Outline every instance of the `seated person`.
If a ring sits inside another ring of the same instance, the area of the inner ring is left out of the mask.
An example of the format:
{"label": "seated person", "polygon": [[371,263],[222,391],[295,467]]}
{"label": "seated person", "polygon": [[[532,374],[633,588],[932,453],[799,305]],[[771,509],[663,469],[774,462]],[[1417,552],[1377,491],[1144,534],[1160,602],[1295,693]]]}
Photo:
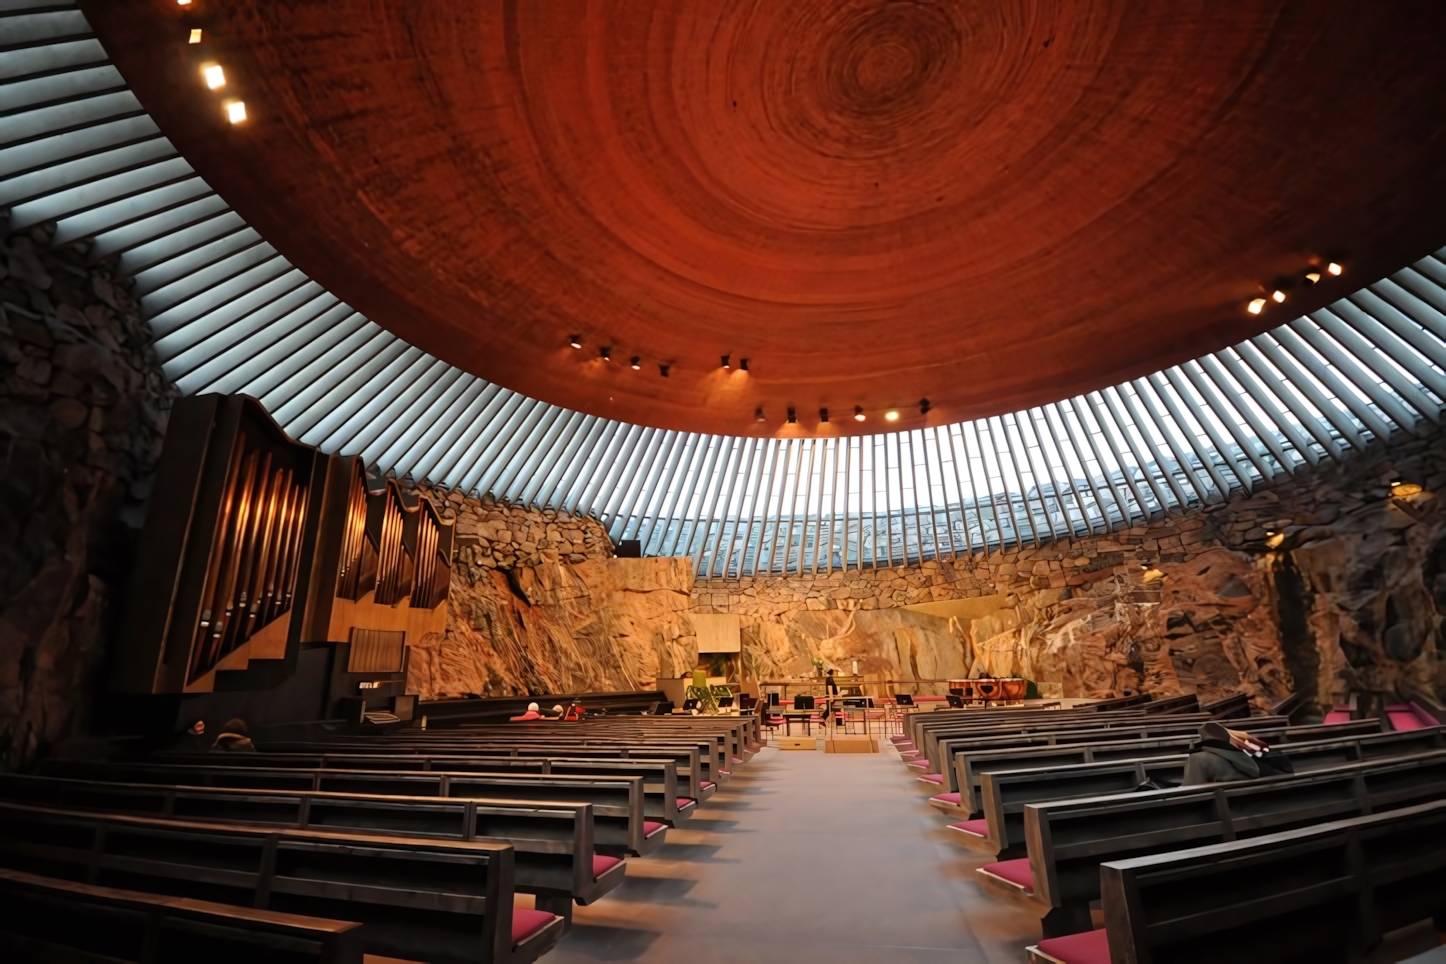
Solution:
{"label": "seated person", "polygon": [[256,752],[253,742],[249,738],[245,721],[239,718],[233,718],[225,723],[212,746],[212,750],[218,752]]}
{"label": "seated person", "polygon": [[542,719],[542,715],[539,709],[539,704],[535,702],[529,702],[526,712],[510,719],[517,721],[525,721]]}
{"label": "seated person", "polygon": [[1240,780],[1293,772],[1288,759],[1280,754],[1271,755],[1269,744],[1242,731],[1230,730],[1218,722],[1210,721],[1200,728],[1201,742],[1191,749],[1186,765],[1183,784],[1190,785]]}
{"label": "seated person", "polygon": [[552,708],[544,713],[547,719],[560,720],[565,715],[564,707],[560,704],[555,704]]}
{"label": "seated person", "polygon": [[563,719],[570,722],[582,720],[585,714],[585,710],[578,701],[573,701],[566,711]]}

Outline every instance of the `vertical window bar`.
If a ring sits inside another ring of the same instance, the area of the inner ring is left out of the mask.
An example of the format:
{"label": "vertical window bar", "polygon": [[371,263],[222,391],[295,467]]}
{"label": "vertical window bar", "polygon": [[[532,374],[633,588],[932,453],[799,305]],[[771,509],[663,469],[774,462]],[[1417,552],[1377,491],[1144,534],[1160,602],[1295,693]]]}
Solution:
{"label": "vertical window bar", "polygon": [[[949,500],[944,470],[944,460],[942,450],[939,444],[937,427],[931,427],[930,431],[940,476],[940,493],[945,526],[951,560],[956,560],[958,554],[953,535],[952,522],[949,512]],[[940,557],[941,549],[938,538],[938,515],[939,509],[932,501],[933,486],[931,469],[926,452],[925,463],[926,480],[931,494],[931,517],[933,521],[936,558]]]}
{"label": "vertical window bar", "polygon": [[1263,482],[1271,482],[1281,470],[1272,469],[1263,458],[1254,439],[1240,437],[1242,426],[1231,413],[1232,410],[1215,390],[1203,367],[1187,364],[1180,369],[1222,425],[1226,425],[1237,447],[1258,471]]}
{"label": "vertical window bar", "polygon": [[[711,521],[708,496],[723,485],[723,466],[727,464],[727,456],[734,437],[710,436],[707,443],[706,458],[699,484],[694,490],[695,496],[681,506],[683,522],[665,554],[669,556],[693,555],[692,546],[700,526],[705,526],[704,519]],[[686,544],[682,539],[686,528],[687,534]],[[696,515],[692,512],[695,501]],[[699,569],[695,562],[695,573]],[[692,519],[692,526],[686,525]]]}
{"label": "vertical window bar", "polygon": [[[742,503],[747,496],[747,478],[751,475],[753,462],[757,452],[764,443],[761,439],[750,445],[742,443],[746,448],[746,455],[740,451],[738,458],[741,471],[734,472],[730,479],[727,498],[724,503],[722,513],[717,516],[719,523],[719,531],[708,571],[711,577],[720,549],[724,552],[722,569],[718,571],[720,577],[727,578],[733,547],[737,537],[737,530],[742,518]],[[743,489],[739,491],[739,511],[735,513],[732,510],[734,491],[740,478],[744,480]],[[727,542],[727,549],[723,551],[723,541],[730,515],[733,521],[733,531]]]}
{"label": "vertical window bar", "polygon": [[[1089,406],[1091,416],[1105,444],[1101,451],[1109,452],[1119,471],[1124,484],[1134,496],[1135,502],[1143,520],[1149,520],[1153,513],[1150,502],[1139,488],[1135,475],[1137,467],[1127,463],[1124,458],[1131,453],[1139,461],[1139,455],[1133,452],[1128,441],[1117,438],[1118,428],[1112,433],[1113,420],[1109,418],[1101,393],[1095,392],[1082,397]],[[1166,508],[1162,499],[1158,504],[1162,511]],[[1149,473],[1142,467],[1138,467],[1143,475]]]}
{"label": "vertical window bar", "polygon": [[[1073,412],[1067,413],[1061,408],[1062,403],[1055,403],[1044,407],[1052,430],[1051,434],[1062,449],[1064,439],[1068,440],[1071,450],[1092,496],[1094,506],[1101,519],[1101,532],[1109,532],[1112,524],[1109,514],[1109,506],[1095,480],[1095,473],[1089,469],[1090,458],[1081,448],[1069,419]],[[1089,522],[1088,530],[1092,535],[1094,531],[1093,522]],[[1121,511],[1122,520],[1128,520],[1128,514]],[[1111,501],[1115,501],[1114,491],[1110,489]],[[1091,517],[1085,512],[1087,521]],[[1074,473],[1071,469],[1072,482]]]}
{"label": "vertical window bar", "polygon": [[658,540],[660,544],[666,542],[672,523],[673,514],[685,490],[689,489],[688,483],[692,476],[691,471],[699,455],[699,440],[707,438],[697,433],[690,433],[685,436],[678,459],[671,472],[665,474],[667,479],[660,493],[662,503],[652,515],[646,534],[641,536],[644,555],[649,555],[659,520],[663,522],[663,531]]}
{"label": "vertical window bar", "polygon": [[1363,366],[1340,349],[1324,332],[1302,319],[1293,322],[1291,327],[1299,334],[1346,379],[1355,385],[1388,417],[1399,427],[1413,434],[1421,434],[1423,429],[1409,410],[1387,392],[1382,390],[1380,385]]}
{"label": "vertical window bar", "polygon": [[1284,326],[1272,332],[1282,347],[1334,395],[1359,423],[1375,437],[1382,439],[1388,438],[1393,429],[1371,407],[1369,400],[1328,366],[1322,359],[1291,327]]}
{"label": "vertical window bar", "polygon": [[[1047,467],[1060,504],[1065,523],[1071,535],[1088,535],[1094,532],[1085,499],[1079,489],[1062,441],[1052,425],[1045,407],[1036,407],[1030,411],[1030,429]],[[1056,464],[1073,500],[1075,514],[1079,519],[1079,527],[1072,521],[1064,502],[1063,486],[1055,471]]]}
{"label": "vertical window bar", "polygon": [[[1349,324],[1324,309],[1311,316],[1316,322],[1357,357],[1371,360],[1378,353],[1386,359],[1387,364],[1367,364],[1384,378],[1408,404],[1434,423],[1441,423],[1441,405],[1414,383],[1412,377],[1428,390],[1434,391],[1430,377],[1438,374],[1415,352],[1373,319],[1357,310],[1360,321]],[[1446,393],[1446,383],[1440,387]]]}
{"label": "vertical window bar", "polygon": [[[1278,432],[1286,438],[1299,457],[1313,467],[1319,460],[1312,447],[1296,429],[1290,420],[1271,399],[1266,389],[1236,358],[1233,350],[1225,349],[1211,355],[1212,359],[1221,364],[1259,407],[1261,413],[1268,417]],[[1261,423],[1267,434],[1274,435],[1270,430],[1270,425]],[[1242,412],[1249,411],[1250,405],[1238,406]],[[1284,463],[1293,468],[1294,460]]]}
{"label": "vertical window bar", "polygon": [[[1196,449],[1193,438],[1178,422],[1173,420],[1173,411],[1169,420],[1157,403],[1155,386],[1143,379],[1135,379],[1132,383],[1137,398],[1147,417],[1153,422],[1180,466],[1181,470],[1197,495],[1199,502],[1203,504],[1210,501],[1213,480],[1222,495],[1227,491],[1215,478],[1206,460]],[[1199,463],[1200,469],[1191,464],[1192,455]],[[1209,477],[1200,476],[1203,469]],[[1182,446],[1181,437],[1185,440]]]}
{"label": "vertical window bar", "polygon": [[[1059,534],[1055,528],[1044,487],[1028,450],[1028,444],[1020,427],[1016,413],[1000,419],[1011,460],[1015,465],[1015,470],[1021,481],[1021,496],[1024,503],[1026,513],[1030,513],[1031,527],[1034,531],[1036,546],[1040,544],[1037,520],[1033,518],[1028,501],[1028,490],[1033,487],[1050,535],[1050,542],[1058,541]],[[1020,460],[1012,441],[1016,435],[1020,443],[1020,449],[1024,454],[1023,464],[1028,470],[1029,479],[1026,483],[1023,471],[1019,468]]]}
{"label": "vertical window bar", "polygon": [[666,452],[676,434],[670,430],[656,429],[643,452],[642,458],[634,466],[625,483],[618,488],[615,500],[611,500],[604,513],[607,518],[609,531],[615,542],[621,540],[629,528],[633,514],[652,483],[653,469],[662,453]]}
{"label": "vertical window bar", "polygon": [[[1130,392],[1119,386],[1111,390],[1111,394],[1116,394],[1124,405],[1127,413],[1136,430],[1136,435],[1144,442],[1160,474],[1176,497],[1182,509],[1192,501],[1188,492],[1181,486],[1174,471],[1170,469],[1164,454],[1155,441],[1140,408]],[[1189,472],[1187,461],[1172,450],[1181,473],[1185,475],[1200,502],[1204,501],[1208,491]],[[1163,428],[1156,424],[1163,438],[1169,439]]]}
{"label": "vertical window bar", "polygon": [[[1179,366],[1164,370],[1164,374],[1181,402],[1190,407],[1193,418],[1211,441],[1220,459],[1226,463],[1246,493],[1252,492],[1255,484],[1254,477],[1245,465],[1254,465],[1261,474],[1261,482],[1268,482],[1272,476],[1263,470],[1231,433],[1229,441],[1221,433],[1216,422],[1205,409],[1213,410],[1209,395],[1197,384],[1195,374]],[[1189,389],[1192,385],[1200,393],[1198,398]],[[1221,424],[1225,421],[1215,412]]]}
{"label": "vertical window bar", "polygon": [[600,480],[603,471],[590,472],[587,482],[582,482],[583,473],[588,465],[605,466],[612,464],[606,457],[626,434],[627,428],[615,421],[607,421],[601,437],[589,446],[587,455],[573,467],[559,487],[560,491],[566,494],[561,506],[563,510],[576,515],[585,515],[586,511],[579,508],[580,504],[584,504],[587,493],[596,480]]}
{"label": "vertical window bar", "polygon": [[1412,319],[1370,291],[1360,291],[1349,298],[1330,306],[1334,312],[1350,320],[1353,308],[1375,319],[1417,350],[1438,369],[1446,369],[1446,343]]}
{"label": "vertical window bar", "polygon": [[964,533],[966,549],[972,559],[974,552],[964,492],[964,478],[959,475],[961,463],[958,452],[959,447],[965,447],[965,458],[962,462],[965,475],[968,479],[969,498],[974,502],[975,517],[978,522],[983,552],[987,552],[987,539],[980,508],[977,489],[974,483],[968,460],[967,447],[964,442],[963,424],[959,428],[959,440],[956,447],[955,434],[948,426],[945,430],[949,443],[955,471],[956,490],[959,494],[960,515]]}
{"label": "vertical window bar", "polygon": [[[1281,380],[1287,382],[1277,394],[1294,390],[1303,395],[1320,414],[1320,418],[1296,411],[1297,416],[1330,456],[1342,462],[1347,456],[1346,448],[1361,449],[1360,439],[1350,418],[1343,413],[1320,392],[1313,381],[1294,359],[1279,348],[1268,335],[1260,335],[1237,347],[1247,362],[1264,378],[1269,377],[1264,366],[1268,361],[1280,374]],[[1338,440],[1330,433],[1330,426],[1341,435]]]}

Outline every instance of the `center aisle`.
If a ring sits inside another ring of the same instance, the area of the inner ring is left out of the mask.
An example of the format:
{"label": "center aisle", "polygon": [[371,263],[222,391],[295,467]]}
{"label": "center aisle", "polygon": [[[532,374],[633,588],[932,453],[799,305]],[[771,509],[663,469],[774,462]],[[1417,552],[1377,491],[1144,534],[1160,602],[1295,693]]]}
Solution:
{"label": "center aisle", "polygon": [[574,928],[544,960],[545,964],[605,961],[694,962],[778,961],[793,964],[871,962],[949,962],[953,964],[1019,964],[1039,937],[1038,920],[980,891],[973,870],[988,860],[953,843],[941,815],[927,805],[926,787],[908,777],[896,753],[884,746],[878,754],[830,754],[767,748],[741,767],[693,819],[668,833],[668,843],[649,857],[629,859],[625,883],[592,906],[575,908]]}

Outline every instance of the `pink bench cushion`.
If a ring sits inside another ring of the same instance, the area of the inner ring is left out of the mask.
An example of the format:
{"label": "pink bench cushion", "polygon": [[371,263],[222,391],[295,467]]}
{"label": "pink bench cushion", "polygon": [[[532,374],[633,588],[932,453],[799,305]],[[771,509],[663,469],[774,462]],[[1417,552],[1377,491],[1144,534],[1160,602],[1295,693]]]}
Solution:
{"label": "pink bench cushion", "polygon": [[1351,713],[1348,706],[1337,706],[1327,713],[1323,722],[1327,725],[1341,724],[1351,722]]}
{"label": "pink bench cushion", "polygon": [[557,915],[542,911],[522,908],[515,908],[512,913],[512,940],[514,945],[522,943],[540,931],[554,920],[557,919]]}
{"label": "pink bench cushion", "polygon": [[623,862],[621,858],[611,856],[599,855],[594,855],[592,862],[592,871],[595,879],[599,878],[609,870]]}
{"label": "pink bench cushion", "polygon": [[975,819],[951,824],[950,823],[949,828],[987,839],[989,830],[988,826],[987,819]]}
{"label": "pink bench cushion", "polygon": [[1034,880],[1028,857],[991,863],[980,868],[985,872],[1022,887],[1026,892],[1032,895]]}
{"label": "pink bench cushion", "polygon": [[731,757],[732,764],[741,764],[745,761],[740,758],[736,757]]}
{"label": "pink bench cushion", "polygon": [[920,777],[919,779],[925,782],[942,785],[943,781],[943,774],[928,773]]}
{"label": "pink bench cushion", "polygon": [[666,829],[667,825],[661,822],[651,821],[644,820],[643,827],[645,836],[649,837],[658,831]]}
{"label": "pink bench cushion", "polygon": [[1066,964],[1110,964],[1110,956],[1106,930],[1102,928],[1093,931],[1042,940],[1037,946],[1040,951]]}
{"label": "pink bench cushion", "polygon": [[889,736],[890,741],[897,745],[898,744],[912,744],[912,741],[906,735],[900,734]]}
{"label": "pink bench cushion", "polygon": [[714,787],[716,783],[709,781],[700,781],[700,788],[705,789],[709,789]]}
{"label": "pink bench cushion", "polygon": [[957,806],[961,804],[961,792],[950,792],[936,795],[930,798],[932,800]]}
{"label": "pink bench cushion", "polygon": [[911,768],[922,769],[927,770],[931,765],[927,759],[922,759],[911,761],[906,765]]}
{"label": "pink bench cushion", "polygon": [[678,810],[682,810],[696,805],[697,801],[693,798],[685,797],[678,797],[675,802]]}

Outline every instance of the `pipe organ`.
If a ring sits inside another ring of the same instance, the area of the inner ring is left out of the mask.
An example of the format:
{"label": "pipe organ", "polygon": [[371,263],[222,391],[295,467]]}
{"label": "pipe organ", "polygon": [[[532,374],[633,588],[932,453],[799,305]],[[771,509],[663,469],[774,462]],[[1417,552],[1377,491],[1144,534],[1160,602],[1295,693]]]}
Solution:
{"label": "pipe organ", "polygon": [[358,458],[323,454],[286,436],[257,401],[243,396],[205,395],[179,399],[173,409],[131,587],[121,621],[111,688],[121,694],[210,692],[221,672],[248,669],[254,660],[283,660],[303,643],[349,644],[356,632],[402,632],[412,636],[444,627],[455,527],[432,503],[393,481],[369,477]]}

